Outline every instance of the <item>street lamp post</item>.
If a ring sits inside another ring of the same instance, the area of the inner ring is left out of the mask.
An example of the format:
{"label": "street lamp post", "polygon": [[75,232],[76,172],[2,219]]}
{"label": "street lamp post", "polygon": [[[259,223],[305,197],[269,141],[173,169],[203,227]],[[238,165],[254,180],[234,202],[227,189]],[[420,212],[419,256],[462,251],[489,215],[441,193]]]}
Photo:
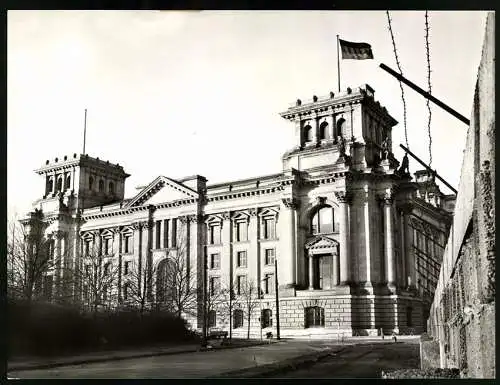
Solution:
{"label": "street lamp post", "polygon": [[203,272],[203,333],[203,344],[206,345],[207,339],[207,266],[207,247],[205,244],[204,249],[204,257],[203,255],[204,260],[203,267],[204,265]]}

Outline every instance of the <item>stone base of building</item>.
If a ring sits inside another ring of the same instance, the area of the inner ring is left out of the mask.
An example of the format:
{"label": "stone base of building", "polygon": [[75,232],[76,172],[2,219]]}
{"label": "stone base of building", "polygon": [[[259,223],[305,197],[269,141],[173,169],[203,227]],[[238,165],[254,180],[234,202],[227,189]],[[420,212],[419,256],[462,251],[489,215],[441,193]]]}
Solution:
{"label": "stone base of building", "polygon": [[[295,296],[280,297],[279,302],[280,335],[284,337],[301,338],[338,338],[342,336],[379,336],[382,330],[385,335],[398,334],[421,334],[424,330],[424,303],[419,299],[414,297],[395,295],[362,295],[340,294],[338,290],[297,290],[290,288],[285,290],[295,290]],[[250,334],[252,338],[260,338],[260,319],[265,309],[267,314],[271,314],[270,326],[262,329],[262,333],[265,339],[267,332],[272,332],[276,337],[276,304],[275,297],[260,300],[260,306],[255,309],[250,319]],[[232,336],[246,338],[248,330],[248,322],[245,315],[242,326],[232,329]],[[228,317],[221,313],[216,318],[225,322],[216,321],[214,328],[229,331]],[[234,309],[245,311],[244,305],[236,303]],[[348,287],[341,290],[348,291]]]}

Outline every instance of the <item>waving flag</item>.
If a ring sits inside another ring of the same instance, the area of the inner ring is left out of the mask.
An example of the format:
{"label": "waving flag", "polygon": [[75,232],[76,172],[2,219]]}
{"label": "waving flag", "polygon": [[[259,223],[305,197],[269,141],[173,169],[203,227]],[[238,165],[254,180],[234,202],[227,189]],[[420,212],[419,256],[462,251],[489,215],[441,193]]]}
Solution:
{"label": "waving flag", "polygon": [[342,59],[352,59],[356,60],[373,59],[373,54],[371,49],[371,45],[366,43],[359,43],[351,42],[339,39],[339,43],[341,48],[342,54]]}

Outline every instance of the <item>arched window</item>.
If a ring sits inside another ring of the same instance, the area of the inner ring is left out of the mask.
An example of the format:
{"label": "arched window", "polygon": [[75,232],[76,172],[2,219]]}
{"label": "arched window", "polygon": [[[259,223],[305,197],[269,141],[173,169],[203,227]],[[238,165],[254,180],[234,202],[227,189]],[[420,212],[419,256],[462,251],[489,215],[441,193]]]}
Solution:
{"label": "arched window", "polygon": [[261,312],[261,327],[264,328],[271,327],[272,325],[272,310],[270,309],[263,309]]}
{"label": "arched window", "polygon": [[345,119],[341,118],[337,121],[336,130],[336,136],[342,136],[342,135],[346,136],[345,127],[346,129],[346,123]]}
{"label": "arched window", "polygon": [[311,126],[310,125],[306,125],[304,128],[304,138],[305,142],[312,142],[313,140],[313,131]]}
{"label": "arched window", "polygon": [[312,306],[314,307],[308,307],[304,309],[305,321],[305,328],[316,327],[325,327],[324,308],[316,306]]}
{"label": "arched window", "polygon": [[94,180],[92,176],[90,176],[89,179],[89,190],[92,190],[93,188],[93,184]]}
{"label": "arched window", "polygon": [[216,312],[214,310],[210,310],[208,313],[208,327],[215,327],[216,325]]}
{"label": "arched window", "polygon": [[243,311],[240,309],[236,309],[233,313],[233,327],[236,328],[234,329],[243,327]]}
{"label": "arched window", "polygon": [[313,216],[311,222],[311,230],[312,234],[327,233],[334,233],[333,208],[330,206],[326,206],[319,209]]}
{"label": "arched window", "polygon": [[326,121],[320,124],[320,139],[322,140],[326,139],[330,139],[329,126],[327,122]]}
{"label": "arched window", "polygon": [[99,180],[99,192],[103,192],[104,190],[104,182],[101,178],[101,180]]}
{"label": "arched window", "polygon": [[49,178],[47,181],[47,186],[46,193],[48,194],[52,192],[53,188],[53,183],[54,183],[52,179]]}
{"label": "arched window", "polygon": [[109,182],[109,192],[110,194],[114,194],[114,184],[113,182]]}
{"label": "arched window", "polygon": [[62,187],[63,183],[62,177],[59,177],[57,180],[57,189],[58,191],[62,191]]}
{"label": "arched window", "polygon": [[176,299],[174,298],[176,291],[176,282],[175,265],[172,260],[164,259],[158,263],[157,270],[156,291],[157,301],[161,303],[171,303]]}
{"label": "arched window", "polygon": [[108,276],[110,275],[111,267],[111,263],[109,262],[104,265],[104,276]]}
{"label": "arched window", "polygon": [[65,185],[65,189],[69,189],[71,184],[71,177],[69,174],[66,178]]}

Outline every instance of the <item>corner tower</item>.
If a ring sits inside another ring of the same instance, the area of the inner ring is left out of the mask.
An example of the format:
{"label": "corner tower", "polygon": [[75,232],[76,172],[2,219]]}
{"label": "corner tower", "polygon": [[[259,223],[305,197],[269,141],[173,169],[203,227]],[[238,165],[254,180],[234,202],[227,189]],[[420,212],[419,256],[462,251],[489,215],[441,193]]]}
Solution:
{"label": "corner tower", "polygon": [[130,174],[125,173],[122,166],[85,155],[74,154],[70,157],[65,155],[62,159],[56,158],[52,161],[47,160],[44,166],[34,171],[44,177],[44,192],[41,198],[33,204],[44,212],[51,212],[59,210],[61,203],[71,212],[77,210],[111,203],[123,200],[124,196],[125,180]]}
{"label": "corner tower", "polygon": [[286,111],[280,114],[284,118],[295,123],[295,147],[283,155],[283,167],[285,171],[292,168],[302,171],[334,165],[339,159],[341,154],[347,155],[351,160],[352,167],[359,170],[375,167],[382,156],[381,151],[385,150],[387,154],[392,154],[392,128],[398,123],[380,104],[374,100],[374,90],[366,84],[355,89],[348,88],[345,92],[337,94],[330,92],[329,96],[321,97],[313,96],[312,100],[302,102],[300,99]]}

